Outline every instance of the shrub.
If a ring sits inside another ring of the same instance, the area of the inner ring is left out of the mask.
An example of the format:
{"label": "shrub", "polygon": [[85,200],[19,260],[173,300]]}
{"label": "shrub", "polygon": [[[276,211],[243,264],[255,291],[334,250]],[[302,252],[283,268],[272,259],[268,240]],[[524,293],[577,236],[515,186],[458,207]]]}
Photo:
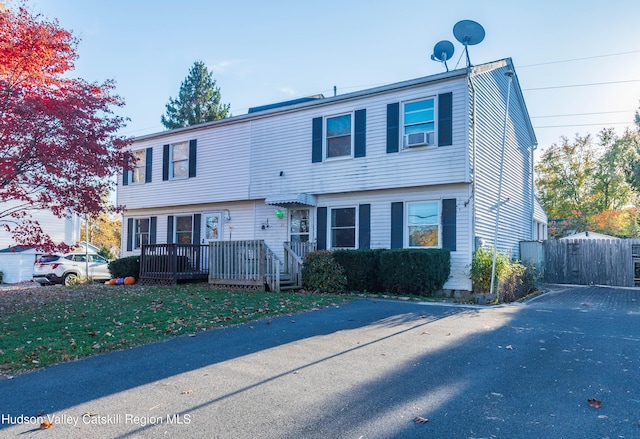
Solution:
{"label": "shrub", "polygon": [[129,276],[133,276],[137,279],[139,277],[140,267],[140,256],[131,256],[118,259],[112,261],[108,264],[108,268],[110,273],[113,278],[124,278]]}
{"label": "shrub", "polygon": [[380,254],[386,250],[379,249],[360,249],[358,250],[337,250],[333,252],[333,258],[342,268],[347,281],[346,287],[348,291],[373,292],[379,292],[383,291],[380,275]]}
{"label": "shrub", "polygon": [[108,246],[103,245],[99,250],[97,253],[102,256],[106,259],[110,261],[114,260],[116,259],[116,255],[114,255],[110,248],[106,247]]}
{"label": "shrub", "polygon": [[442,249],[402,249],[400,250],[388,250],[380,253],[380,273],[384,290],[396,294],[413,294],[425,296],[429,296],[441,289],[450,276],[450,251]]}
{"label": "shrub", "polygon": [[308,253],[305,257],[302,273],[302,279],[303,287],[308,290],[330,293],[343,293],[346,291],[347,279],[342,268],[333,257],[333,252],[324,250]]}
{"label": "shrub", "polygon": [[[483,248],[479,248],[474,253],[470,270],[470,278],[472,281],[474,292],[489,292],[491,284],[491,276],[493,264],[493,250]],[[496,256],[496,266],[495,273],[497,281],[503,279],[509,264],[509,259],[504,255],[499,252]]]}
{"label": "shrub", "polygon": [[535,268],[532,266],[526,266],[517,261],[508,265],[506,271],[504,278],[501,282],[498,292],[501,301],[507,303],[515,301],[536,291],[535,278],[536,280]]}

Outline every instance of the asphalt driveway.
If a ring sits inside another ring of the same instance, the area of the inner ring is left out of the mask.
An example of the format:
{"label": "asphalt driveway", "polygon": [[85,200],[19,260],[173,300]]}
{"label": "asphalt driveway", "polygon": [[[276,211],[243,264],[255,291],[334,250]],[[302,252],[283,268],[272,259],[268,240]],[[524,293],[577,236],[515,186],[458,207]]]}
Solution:
{"label": "asphalt driveway", "polygon": [[[591,287],[562,287],[524,304],[495,307],[443,306],[392,301],[360,300],[345,306],[223,329],[65,364],[0,381],[0,437],[95,438],[153,437],[220,438],[640,438],[640,290]],[[37,429],[42,421],[55,422],[49,430]],[[599,408],[589,406],[590,399],[602,402]]]}

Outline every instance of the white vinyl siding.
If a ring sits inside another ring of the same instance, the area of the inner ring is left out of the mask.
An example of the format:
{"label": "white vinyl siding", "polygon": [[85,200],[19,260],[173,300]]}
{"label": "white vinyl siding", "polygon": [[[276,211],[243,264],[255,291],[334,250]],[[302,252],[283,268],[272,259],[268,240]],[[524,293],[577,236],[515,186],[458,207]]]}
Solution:
{"label": "white vinyl siding", "polygon": [[[485,72],[474,77],[477,106],[475,177],[476,236],[487,243],[493,243],[498,201],[499,171],[501,164],[501,149],[503,138],[505,110],[508,82],[508,78],[504,73],[509,68],[505,67],[496,70]],[[526,111],[512,84],[510,99],[509,118],[506,131],[503,176],[497,246],[498,250],[515,258],[519,258],[519,241],[533,239],[533,203],[531,165],[533,151],[532,146],[533,142],[524,117]]]}

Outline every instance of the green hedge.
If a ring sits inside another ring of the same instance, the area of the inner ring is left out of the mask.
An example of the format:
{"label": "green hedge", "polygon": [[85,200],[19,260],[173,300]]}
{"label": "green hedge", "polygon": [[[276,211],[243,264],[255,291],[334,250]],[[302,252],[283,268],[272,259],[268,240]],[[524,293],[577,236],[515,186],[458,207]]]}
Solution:
{"label": "green hedge", "polygon": [[413,294],[425,296],[430,296],[441,289],[450,276],[450,251],[441,249],[403,249],[383,252],[380,257],[380,274],[384,290],[396,294]]}
{"label": "green hedge", "polygon": [[111,273],[112,278],[122,278],[130,276],[134,277],[138,280],[140,269],[140,256],[131,256],[118,259],[111,261],[108,265],[109,272]]}
{"label": "green hedge", "polygon": [[302,279],[303,287],[308,290],[315,291],[337,293],[342,293],[346,291],[347,280],[342,267],[334,259],[331,251],[318,251],[309,253],[305,256],[302,274]]}
{"label": "green hedge", "polygon": [[345,291],[376,292],[387,292],[395,294],[414,294],[428,296],[441,289],[450,275],[450,254],[448,250],[436,249],[406,249],[392,250],[379,249],[375,250],[349,250],[321,251],[309,253],[305,259],[303,270],[303,286],[309,290],[338,293]]}
{"label": "green hedge", "polygon": [[381,249],[370,250],[368,249],[360,250],[337,250],[333,251],[332,255],[335,260],[343,268],[347,281],[346,287],[348,291],[373,292],[380,292],[384,289],[379,275],[380,269],[380,254],[387,250]]}

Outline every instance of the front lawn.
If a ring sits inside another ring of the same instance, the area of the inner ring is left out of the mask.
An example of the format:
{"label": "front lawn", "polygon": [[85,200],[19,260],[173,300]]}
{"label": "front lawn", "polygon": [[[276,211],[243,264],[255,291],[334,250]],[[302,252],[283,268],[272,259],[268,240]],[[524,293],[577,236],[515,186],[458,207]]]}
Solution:
{"label": "front lawn", "polygon": [[215,290],[206,284],[183,285],[170,287],[121,286],[87,285],[68,287],[59,286],[28,288],[12,291],[0,291],[0,379],[23,371],[106,352],[117,350],[182,335],[191,335],[204,330],[321,308],[348,301],[349,297],[303,293],[244,292]]}

